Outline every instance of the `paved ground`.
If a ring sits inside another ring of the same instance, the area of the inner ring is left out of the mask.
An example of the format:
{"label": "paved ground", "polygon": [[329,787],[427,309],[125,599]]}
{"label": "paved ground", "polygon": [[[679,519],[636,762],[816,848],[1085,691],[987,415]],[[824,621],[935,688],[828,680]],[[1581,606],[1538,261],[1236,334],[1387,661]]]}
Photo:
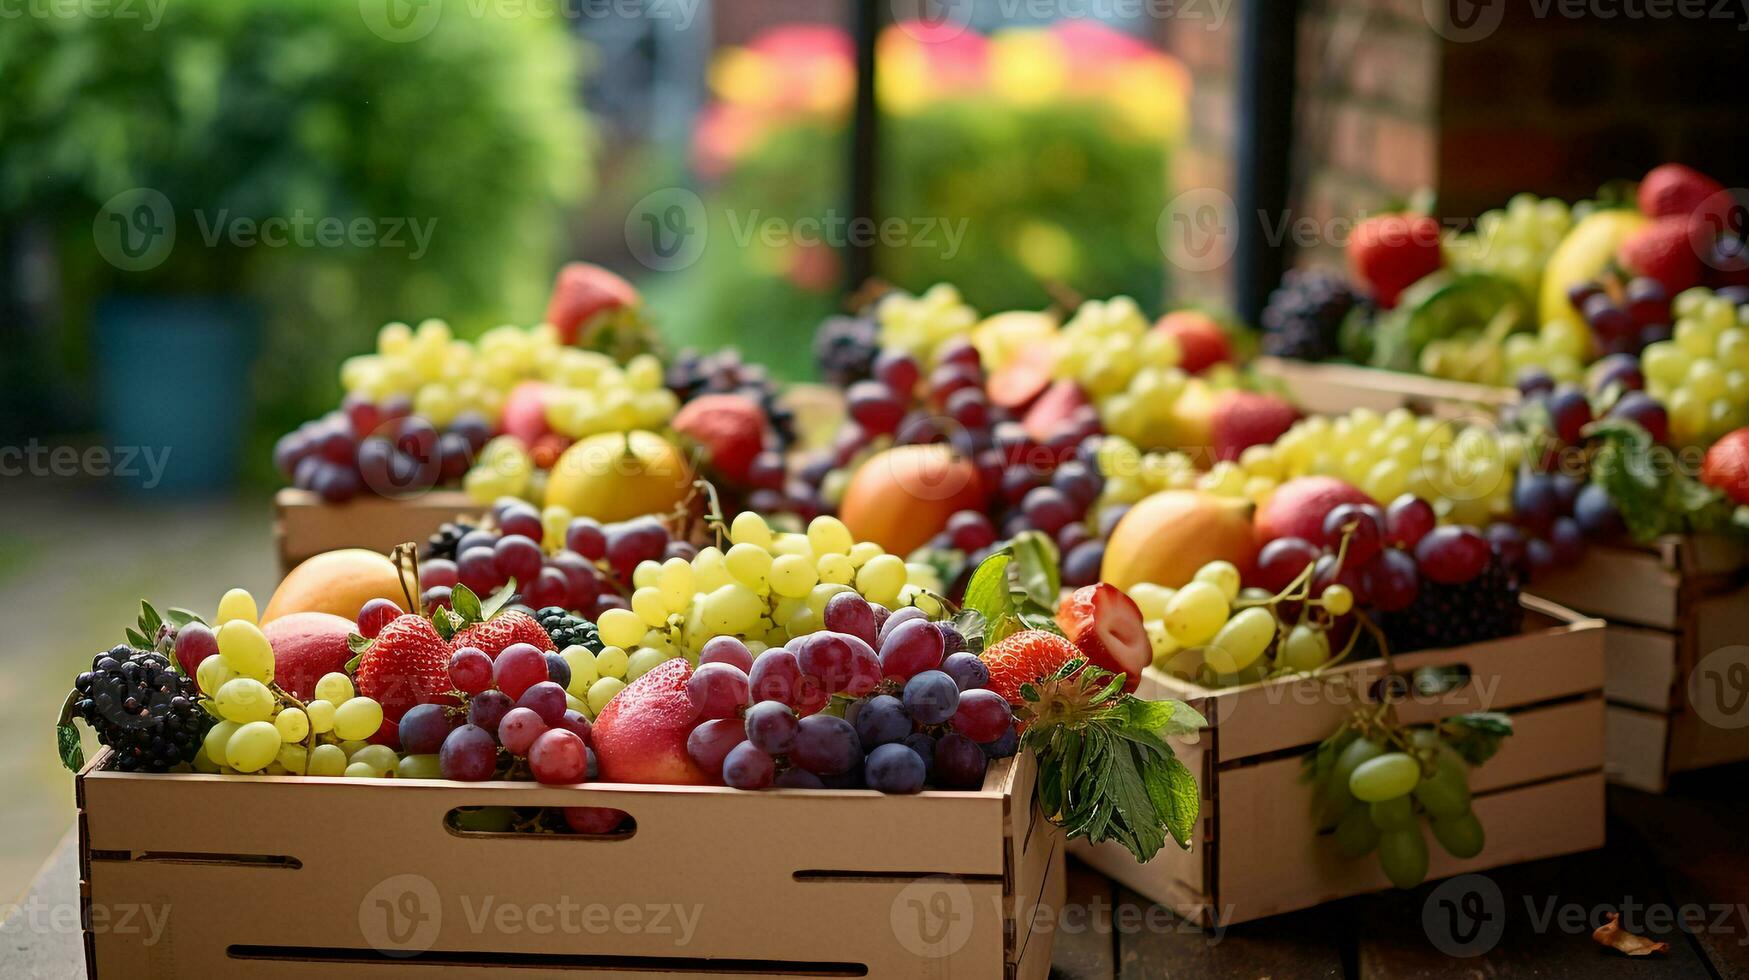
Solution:
{"label": "paved ground", "polygon": [[161,608],[178,604],[210,615],[224,589],[238,585],[251,588],[263,602],[277,579],[271,536],[271,503],[266,494],[244,500],[165,505],[148,497],[122,498],[103,494],[100,488],[70,481],[8,477],[0,488],[0,620],[6,624],[0,655],[0,824],[0,904],[16,900],[70,825],[74,814],[72,776],[59,766],[54,740],[54,721],[74,677],[99,650],[124,640],[123,630],[134,621],[142,597]]}

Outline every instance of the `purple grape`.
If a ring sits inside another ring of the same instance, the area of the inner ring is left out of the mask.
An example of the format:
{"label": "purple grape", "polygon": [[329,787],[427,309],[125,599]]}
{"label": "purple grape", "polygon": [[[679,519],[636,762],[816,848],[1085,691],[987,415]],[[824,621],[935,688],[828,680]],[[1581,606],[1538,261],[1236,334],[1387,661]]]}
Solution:
{"label": "purple grape", "polygon": [[925,777],[927,781],[933,778],[933,772],[936,743],[935,737],[925,732],[915,732],[908,736],[899,743],[908,747],[921,758],[925,766]]}
{"label": "purple grape", "polygon": [[1549,533],[1549,541],[1554,560],[1557,564],[1566,565],[1574,563],[1583,557],[1586,547],[1584,532],[1574,518],[1562,516],[1554,521]]}
{"label": "purple grape", "polygon": [[893,612],[880,624],[877,634],[877,644],[871,644],[878,649],[883,647],[889,635],[900,625],[906,622],[919,619],[927,620],[926,614],[919,608],[912,606],[907,606]]}
{"label": "purple grape", "polygon": [[905,705],[897,698],[887,695],[878,695],[859,704],[853,722],[853,726],[860,742],[865,751],[879,745],[900,741],[914,730],[913,719],[907,715]]}
{"label": "purple grape", "polygon": [[686,749],[689,757],[707,773],[720,772],[724,759],[733,748],[747,740],[745,728],[738,719],[725,718],[708,720],[698,725],[688,734]]}
{"label": "purple grape", "polygon": [[533,708],[518,706],[507,713],[501,721],[497,733],[499,742],[512,756],[525,757],[535,741],[548,730],[548,725]]}
{"label": "purple grape", "polygon": [[1546,400],[1547,411],[1557,436],[1565,443],[1575,444],[1582,440],[1582,429],[1592,421],[1591,407],[1584,391],[1574,386],[1563,386],[1551,393]]}
{"label": "purple grape", "polygon": [[428,754],[438,752],[453,727],[449,720],[446,708],[440,704],[416,704],[403,715],[398,727],[402,751],[408,754]]}
{"label": "purple grape", "polygon": [[506,693],[496,690],[486,690],[470,699],[467,718],[470,724],[488,732],[496,732],[499,724],[504,717],[515,705]]}
{"label": "purple grape", "polygon": [[1550,543],[1541,539],[1530,539],[1525,546],[1525,556],[1531,572],[1536,573],[1551,567],[1556,563],[1554,553]]}
{"label": "purple grape", "polygon": [[1630,391],[1619,399],[1608,413],[1609,417],[1624,419],[1638,425],[1649,433],[1654,441],[1661,444],[1669,443],[1669,423],[1667,409],[1649,395],[1639,391]]}
{"label": "purple grape", "polygon": [[1579,480],[1565,473],[1558,472],[1551,474],[1550,479],[1556,502],[1557,514],[1569,514],[1574,506],[1581,484]]}
{"label": "purple grape", "polygon": [[1645,384],[1638,358],[1630,354],[1612,354],[1596,361],[1588,371],[1588,382],[1591,392],[1600,395],[1613,386],[1626,390],[1642,390]]}
{"label": "purple grape", "polygon": [[896,628],[889,628],[880,647],[880,667],[885,676],[905,680],[920,672],[938,667],[942,662],[945,646],[941,633],[927,619],[917,618],[900,623]]}
{"label": "purple grape", "polygon": [[1520,393],[1527,397],[1545,394],[1553,390],[1555,382],[1552,376],[1545,370],[1541,368],[1531,367],[1520,372],[1516,380],[1515,384]]}
{"label": "purple grape", "polygon": [[726,719],[735,717],[741,708],[750,702],[750,685],[748,676],[738,667],[729,663],[717,662],[700,665],[686,681],[686,694],[703,719]]}
{"label": "purple grape", "polygon": [[[913,676],[905,685],[902,694],[903,705],[910,718],[923,725],[945,724],[957,712],[960,690],[954,678],[941,670],[927,670]],[[878,744],[864,736],[864,744]]]}
{"label": "purple grape", "polygon": [[1582,530],[1590,535],[1601,537],[1616,535],[1623,530],[1622,518],[1607,490],[1599,484],[1589,483],[1581,488],[1574,502],[1573,515]]}
{"label": "purple grape", "polygon": [[563,690],[569,687],[571,678],[571,671],[569,663],[557,651],[544,651],[543,656],[546,662],[548,673],[548,679]]}
{"label": "purple grape", "polygon": [[1505,567],[1512,570],[1522,570],[1525,559],[1527,536],[1519,527],[1505,523],[1495,523],[1489,525],[1485,532],[1485,536],[1493,552]]}
{"label": "purple grape", "polygon": [[[477,528],[462,535],[456,545],[456,555],[461,555],[474,548],[483,547],[490,551],[494,549],[500,535],[493,531]],[[494,558],[494,568],[496,567]]]}
{"label": "purple grape", "polygon": [[1389,547],[1379,554],[1362,572],[1367,596],[1373,605],[1381,611],[1392,612],[1404,609],[1413,603],[1419,592],[1419,573],[1414,559],[1405,551]]}
{"label": "purple grape", "polygon": [[[592,726],[587,717],[575,710],[567,709],[556,726],[571,731],[588,742],[591,738]],[[593,759],[591,759],[591,767],[588,773],[588,778],[592,779],[596,777],[593,765]]]}
{"label": "purple grape", "polygon": [[1636,325],[1642,327],[1669,320],[1670,304],[1666,290],[1658,280],[1645,277],[1635,277],[1629,281],[1624,293],[1628,312]]}
{"label": "purple grape", "polygon": [[938,621],[932,624],[942,636],[944,647],[944,655],[950,655],[965,650],[966,646],[965,639],[958,629],[949,621]]}
{"label": "purple grape", "polygon": [[1021,504],[1022,512],[1032,527],[1054,537],[1061,529],[1079,516],[1076,508],[1065,495],[1052,486],[1035,487],[1027,492]]}
{"label": "purple grape", "polygon": [[607,547],[607,537],[600,524],[591,518],[581,517],[572,520],[566,531],[565,547],[590,561],[599,561],[606,557]]}
{"label": "purple grape", "polygon": [[537,683],[527,688],[517,701],[517,706],[530,708],[539,716],[543,723],[549,726],[558,726],[567,707],[565,688],[554,682],[549,680]]}
{"label": "purple grape", "polygon": [[861,746],[856,732],[848,722],[833,715],[815,714],[801,719],[790,754],[793,763],[820,776],[838,776],[856,767],[862,756]]}
{"label": "purple grape", "polygon": [[945,658],[940,666],[940,670],[952,678],[960,691],[985,688],[990,680],[988,666],[977,656],[968,652],[956,652]]}
{"label": "purple grape", "polygon": [[1512,489],[1511,498],[1515,522],[1536,534],[1544,533],[1560,509],[1552,479],[1549,475],[1530,471],[1521,471]]}
{"label": "purple grape", "polygon": [[466,724],[451,731],[442,743],[439,753],[440,771],[445,779],[464,781],[486,781],[493,777],[497,764],[497,742],[486,728],[473,724]]}
{"label": "purple grape", "polygon": [[822,621],[828,631],[855,636],[873,647],[877,639],[878,633],[875,622],[875,614],[866,599],[854,592],[841,592],[834,595],[828,600],[823,613]]}
{"label": "purple grape", "polygon": [[723,760],[722,771],[724,782],[730,787],[746,790],[761,789],[772,785],[775,774],[775,763],[771,756],[748,742],[743,742],[731,748]]}
{"label": "purple grape", "polygon": [[1068,551],[1062,563],[1061,573],[1063,584],[1071,588],[1078,588],[1098,582],[1105,553],[1105,543],[1097,540],[1089,540],[1074,546],[1072,550]]}
{"label": "purple grape", "polygon": [[743,641],[736,637],[727,635],[714,637],[705,643],[699,652],[699,666],[710,663],[723,663],[731,665],[745,672],[750,672],[754,661],[753,656]]}
{"label": "purple grape", "polygon": [[497,541],[493,549],[494,565],[501,575],[514,579],[525,586],[539,575],[543,567],[544,555],[539,544],[528,538],[506,534]]}
{"label": "purple grape", "polygon": [[954,732],[942,736],[936,743],[933,771],[937,782],[945,787],[963,789],[976,789],[981,787],[988,759],[979,745],[964,735]]}
{"label": "purple grape", "polygon": [[1020,737],[1017,726],[1012,725],[999,739],[980,745],[987,758],[993,759],[1006,758],[1014,755],[1018,750]]}
{"label": "purple grape", "polygon": [[775,755],[788,753],[793,745],[799,722],[793,710],[781,701],[767,700],[755,704],[745,712],[744,723],[747,739],[764,752]]}
{"label": "purple grape", "polygon": [[869,788],[892,794],[909,794],[918,792],[923,788],[927,774],[927,769],[922,759],[910,748],[902,744],[882,744],[869,753],[864,766],[864,779]]}
{"label": "purple grape", "polygon": [[773,782],[773,786],[779,788],[804,789],[824,789],[825,785],[819,776],[799,767],[792,767],[777,775]]}
{"label": "purple grape", "polygon": [[803,687],[812,681],[805,681],[795,653],[788,649],[777,648],[764,651],[754,662],[752,670],[748,672],[750,697],[757,701],[775,700],[798,708],[803,702]]}

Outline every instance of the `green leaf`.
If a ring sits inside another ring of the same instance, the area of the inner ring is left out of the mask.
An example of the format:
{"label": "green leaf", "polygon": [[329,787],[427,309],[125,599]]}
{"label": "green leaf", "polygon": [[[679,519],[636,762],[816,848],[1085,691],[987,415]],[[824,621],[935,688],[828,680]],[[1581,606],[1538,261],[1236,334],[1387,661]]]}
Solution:
{"label": "green leaf", "polygon": [[82,746],[79,734],[73,723],[74,707],[78,699],[78,692],[70,692],[64,700],[61,712],[56,722],[56,737],[58,754],[61,762],[70,771],[77,772],[84,766],[84,760]]}
{"label": "green leaf", "polygon": [[985,618],[978,610],[970,608],[961,608],[951,621],[965,639],[969,651],[975,654],[981,653],[985,646]]}
{"label": "green leaf", "polygon": [[1585,434],[1599,443],[1591,464],[1592,481],[1604,487],[1634,539],[1644,544],[1663,534],[1698,532],[1749,534],[1749,529],[1738,523],[1737,509],[1723,493],[1696,480],[1667,447],[1656,443],[1645,429],[1626,419],[1604,418],[1586,427]]}
{"label": "green leaf", "polygon": [[454,613],[462,618],[464,623],[473,623],[482,621],[482,605],[477,595],[465,585],[459,583],[452,588],[451,607]]}
{"label": "green leaf", "polygon": [[361,634],[355,632],[348,635],[347,642],[349,649],[355,654],[361,654],[373,644],[374,640],[363,637]]}
{"label": "green leaf", "polygon": [[[963,603],[963,610],[974,612],[981,617],[986,630],[1012,613],[1012,602],[1007,577],[1007,568],[1012,558],[1010,550],[1002,549],[992,554],[977,566],[968,582]],[[995,640],[989,640],[986,633],[987,644],[993,644]]]}
{"label": "green leaf", "polygon": [[1051,540],[1040,531],[1026,531],[1013,538],[1007,546],[1015,555],[1011,574],[1018,589],[1028,598],[1046,610],[1053,610],[1057,604],[1060,587],[1057,547]]}
{"label": "green leaf", "polygon": [[139,621],[140,630],[143,635],[155,641],[157,636],[163,625],[163,621],[159,613],[148,601],[142,600]]}
{"label": "green leaf", "polygon": [[202,617],[186,608],[178,607],[170,607],[165,614],[173,625],[179,629],[197,621],[203,625],[208,625]]}
{"label": "green leaf", "polygon": [[1188,705],[1179,701],[1153,701],[1131,696],[1122,702],[1122,706],[1129,716],[1129,727],[1149,732],[1163,738],[1189,734],[1206,727],[1207,723],[1203,716]]}
{"label": "green leaf", "polygon": [[130,646],[143,650],[149,650],[152,646],[138,630],[131,627],[125,630],[125,634]]}
{"label": "green leaf", "polygon": [[1182,848],[1189,849],[1195,843],[1195,827],[1200,814],[1200,791],[1194,775],[1184,763],[1175,756],[1163,756],[1167,793],[1173,801],[1173,808],[1167,823],[1169,831]]}
{"label": "green leaf", "polygon": [[514,578],[505,585],[492,594],[480,607],[480,621],[490,620],[500,612],[516,594]]}

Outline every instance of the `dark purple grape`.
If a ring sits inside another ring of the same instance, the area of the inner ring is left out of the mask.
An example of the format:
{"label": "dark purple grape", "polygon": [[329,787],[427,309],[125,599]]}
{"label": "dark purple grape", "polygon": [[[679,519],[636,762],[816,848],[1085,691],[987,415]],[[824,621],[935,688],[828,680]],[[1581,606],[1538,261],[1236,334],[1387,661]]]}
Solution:
{"label": "dark purple grape", "polygon": [[1583,557],[1586,547],[1585,535],[1576,520],[1570,517],[1559,517],[1552,524],[1548,538],[1554,559],[1557,564],[1568,565],[1576,562]]}
{"label": "dark purple grape", "polygon": [[804,789],[824,789],[825,785],[819,776],[799,767],[791,767],[775,777],[772,786],[779,788]]}
{"label": "dark purple grape", "polygon": [[848,772],[856,767],[862,756],[861,746],[856,732],[844,719],[825,714],[812,714],[800,720],[790,755],[793,763],[820,776],[837,776]]}
{"label": "dark purple grape", "polygon": [[[902,693],[902,702],[911,719],[923,725],[945,724],[957,712],[960,690],[954,678],[941,670],[928,670],[915,675],[906,683]],[[864,745],[879,744],[864,736]]]}
{"label": "dark purple grape", "polygon": [[922,791],[927,775],[927,769],[924,762],[914,750],[902,744],[882,744],[869,753],[864,765],[864,778],[868,788],[891,794],[909,794]]}
{"label": "dark purple grape", "polygon": [[444,778],[461,781],[486,781],[493,777],[497,764],[497,742],[490,732],[496,730],[496,723],[490,729],[471,723],[457,728],[450,732],[444,740],[439,751],[440,770]]}
{"label": "dark purple grape", "polygon": [[400,720],[398,728],[402,751],[409,754],[428,754],[438,752],[454,726],[449,722],[447,708],[437,704],[418,704],[409,709]]}
{"label": "dark purple grape", "polygon": [[748,742],[742,742],[731,749],[723,759],[722,772],[724,781],[729,787],[746,790],[761,789],[772,785],[775,777],[775,763],[771,756]]}
{"label": "dark purple grape", "polygon": [[1669,298],[1665,289],[1658,280],[1647,277],[1636,277],[1627,284],[1625,295],[1627,311],[1637,326],[1643,327],[1657,323],[1668,322],[1671,310]]}
{"label": "dark purple grape", "polygon": [[589,517],[580,517],[572,520],[567,529],[565,543],[567,549],[590,561],[599,561],[606,557],[607,547],[607,538],[600,524]]}
{"label": "dark purple grape", "polygon": [[1415,557],[1423,575],[1439,583],[1453,585],[1470,581],[1484,571],[1493,551],[1486,540],[1472,528],[1458,525],[1447,525],[1435,529],[1425,536],[1415,549]]}
{"label": "dark purple grape", "polygon": [[1529,471],[1520,471],[1512,489],[1511,498],[1514,520],[1537,536],[1543,534],[1560,511],[1559,502],[1551,475]]}
{"label": "dark purple grape", "polygon": [[938,621],[933,623],[934,628],[941,633],[943,641],[944,657],[966,649],[965,639],[956,626],[947,621]]}
{"label": "dark purple grape", "polygon": [[828,601],[823,612],[822,621],[827,630],[856,636],[873,647],[878,638],[874,611],[866,599],[854,592],[841,592],[832,596]]}
{"label": "dark purple grape", "polygon": [[483,547],[489,550],[494,548],[500,536],[497,532],[481,528],[476,528],[462,535],[456,542],[456,552],[458,556],[476,547]]}
{"label": "dark purple grape", "polygon": [[988,517],[981,512],[973,510],[958,511],[950,517],[946,526],[946,532],[950,537],[952,546],[962,551],[971,552],[988,546],[995,542],[995,531]]}
{"label": "dark purple grape", "polygon": [[1545,394],[1552,391],[1555,383],[1553,377],[1545,370],[1541,368],[1531,367],[1520,372],[1515,383],[1520,393],[1527,397]]}
{"label": "dark purple grape", "polygon": [[1014,755],[1018,750],[1020,737],[1017,726],[1011,725],[1003,735],[994,741],[983,743],[981,747],[985,755],[991,759],[1007,758]]}
{"label": "dark purple grape", "polygon": [[509,696],[502,691],[494,690],[485,690],[471,698],[469,702],[467,717],[469,723],[488,732],[495,732],[504,715],[508,713],[514,705]]}
{"label": "dark purple grape", "polygon": [[1032,527],[1054,537],[1065,525],[1078,518],[1077,508],[1059,491],[1053,487],[1043,486],[1028,490],[1021,503],[1022,513]]}
{"label": "dark purple grape", "polygon": [[988,666],[977,656],[968,652],[959,652],[950,655],[942,662],[940,670],[951,677],[960,691],[985,688],[990,680]]}
{"label": "dark purple grape", "polygon": [[439,479],[445,483],[452,483],[461,479],[468,471],[471,466],[474,451],[463,434],[453,432],[447,432],[440,436],[437,449],[438,469]]}
{"label": "dark purple grape", "polygon": [[1573,515],[1582,530],[1591,536],[1604,537],[1619,534],[1623,529],[1622,518],[1607,490],[1599,484],[1589,483],[1581,488],[1574,502]]}
{"label": "dark purple grape", "polygon": [[1592,421],[1591,407],[1584,391],[1574,386],[1563,386],[1550,394],[1545,402],[1551,423],[1554,427],[1556,435],[1565,443],[1575,444],[1582,440],[1582,429]]}
{"label": "dark purple grape", "polygon": [[517,702],[517,707],[527,707],[534,711],[547,726],[558,726],[567,708],[565,688],[550,680],[537,683],[527,688]]}
{"label": "dark purple grape", "polygon": [[962,789],[976,789],[981,787],[988,760],[979,744],[956,731],[941,737],[936,744],[933,770],[936,781],[944,787]]}
{"label": "dark purple grape", "polygon": [[1592,393],[1600,395],[1613,386],[1625,390],[1639,390],[1644,388],[1644,378],[1641,371],[1638,358],[1630,354],[1612,354],[1596,361],[1588,371],[1588,383]]}
{"label": "dark purple grape", "polygon": [[1665,407],[1650,396],[1640,391],[1630,391],[1619,399],[1608,413],[1609,417],[1624,419],[1634,423],[1645,429],[1655,442],[1662,444],[1669,443],[1669,421]]}
{"label": "dark purple grape", "polygon": [[933,770],[936,741],[935,737],[925,732],[915,732],[908,736],[900,743],[908,747],[923,760],[925,767],[925,775],[926,781],[933,780]]}
{"label": "dark purple grape", "polygon": [[855,731],[865,751],[879,745],[900,741],[914,730],[913,719],[907,714],[906,707],[899,699],[888,695],[878,695],[859,704],[854,720]]}
{"label": "dark purple grape", "polygon": [[[526,537],[507,534],[498,540],[493,549],[494,563],[499,574],[513,579],[525,586],[533,581],[543,568],[544,554],[538,543]],[[538,609],[546,605],[539,602],[533,604]]]}
{"label": "dark purple grape", "polygon": [[1102,539],[1109,539],[1118,524],[1128,512],[1130,505],[1126,504],[1115,504],[1107,506],[1100,511],[1098,522],[1098,536]]}
{"label": "dark purple grape", "polygon": [[912,395],[921,376],[921,372],[917,361],[908,354],[895,351],[884,351],[874,360],[873,371],[874,377],[894,392],[907,399]]}
{"label": "dark purple grape", "polygon": [[1567,297],[1572,306],[1576,309],[1582,309],[1587,301],[1591,298],[1602,293],[1602,285],[1594,280],[1586,280],[1574,284],[1568,288]]}
{"label": "dark purple grape", "polygon": [[990,423],[990,407],[982,389],[975,387],[960,389],[947,399],[944,409],[951,418],[960,425],[971,431],[984,430]]}
{"label": "dark purple grape", "polygon": [[793,746],[799,723],[793,709],[781,701],[768,700],[757,703],[747,710],[743,720],[748,741],[766,753],[777,755],[788,753]]}
{"label": "dark purple grape", "polygon": [[1388,547],[1363,569],[1363,577],[1368,598],[1374,607],[1385,612],[1395,612],[1406,608],[1413,603],[1419,592],[1419,573],[1414,560],[1406,551]]}
{"label": "dark purple grape", "polygon": [[1063,584],[1071,588],[1078,588],[1098,582],[1105,551],[1105,543],[1097,540],[1088,540],[1078,545],[1068,552],[1063,561],[1061,571]]}
{"label": "dark purple grape", "polygon": [[891,435],[896,431],[905,414],[905,404],[891,389],[876,380],[853,383],[846,393],[847,412],[862,430],[871,435]]}
{"label": "dark purple grape", "polygon": [[725,758],[734,747],[746,741],[747,737],[744,726],[739,719],[720,718],[705,721],[698,725],[688,734],[686,749],[689,758],[706,772],[720,772]]}
{"label": "dark purple grape", "polygon": [[1381,547],[1383,516],[1373,505],[1351,504],[1338,505],[1330,511],[1323,524],[1324,546],[1332,551],[1339,550],[1346,536],[1348,546],[1343,559],[1357,567],[1365,565],[1376,555]]}
{"label": "dark purple grape", "polygon": [[521,537],[537,544],[542,540],[544,532],[539,513],[532,508],[527,506],[508,511],[499,526],[504,537]]}
{"label": "dark purple grape", "polygon": [[1489,525],[1485,532],[1485,536],[1493,552],[1505,567],[1512,570],[1523,570],[1527,537],[1523,530],[1512,524],[1498,522]]}

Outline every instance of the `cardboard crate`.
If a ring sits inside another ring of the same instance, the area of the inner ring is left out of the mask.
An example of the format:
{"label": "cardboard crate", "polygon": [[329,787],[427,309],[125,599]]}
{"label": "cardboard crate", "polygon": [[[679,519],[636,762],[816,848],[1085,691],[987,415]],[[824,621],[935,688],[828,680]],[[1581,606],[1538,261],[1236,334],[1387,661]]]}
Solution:
{"label": "cardboard crate", "polygon": [[[1313,786],[1300,781],[1302,759],[1357,709],[1378,704],[1380,683],[1392,674],[1382,660],[1341,665],[1318,678],[1286,679],[1218,690],[1208,689],[1149,670],[1141,686],[1141,696],[1185,698],[1210,720],[1199,742],[1180,752],[1203,788],[1204,800],[1196,846],[1189,853],[1170,846],[1145,866],[1117,847],[1076,842],[1070,852],[1144,896],[1201,925],[1229,925],[1391,887],[1374,856],[1346,860],[1313,824]],[[1423,667],[1468,667],[1470,683],[1437,698],[1415,697],[1398,703],[1399,719],[1414,725],[1476,710],[1511,713],[1516,727],[1497,755],[1471,772],[1474,808],[1488,835],[1482,854],[1464,861],[1445,854],[1429,836],[1430,879],[1599,847],[1604,843],[1603,729],[1604,623],[1528,597],[1526,632],[1513,638],[1393,657],[1399,676]]]}
{"label": "cardboard crate", "polygon": [[[1031,928],[1037,907],[1060,907],[1065,886],[1062,832],[1041,817],[1032,799],[1037,767],[1029,754],[992,764],[981,791],[888,796],[868,791],[736,790],[601,783],[561,788],[511,782],[127,774],[107,769],[107,750],[77,777],[87,974],[100,980],[141,976],[315,978],[418,975],[544,977],[569,969],[595,977],[645,977],[662,974],[1045,979],[1049,971],[1052,930]],[[633,815],[633,831],[606,837],[461,832],[445,819],[456,806],[615,806]]]}
{"label": "cardboard crate", "polygon": [[1312,363],[1262,356],[1250,364],[1256,375],[1279,382],[1288,398],[1305,410],[1315,414],[1342,415],[1356,408],[1369,408],[1381,413],[1400,408],[1439,418],[1463,418],[1483,413],[1491,416],[1503,406],[1517,401],[1517,390],[1440,379],[1421,375],[1389,371],[1336,363]]}
{"label": "cardboard crate", "polygon": [[487,510],[460,491],[434,491],[403,500],[363,497],[339,506],[324,503],[312,492],[284,487],[275,494],[275,538],[282,574],[314,554],[342,548],[359,547],[385,553],[407,540],[422,543],[443,523],[460,517],[477,518]]}
{"label": "cardboard crate", "polygon": [[1582,562],[1538,576],[1531,588],[1537,595],[1610,621],[1607,655],[1607,772],[1612,781],[1643,790],[1662,793],[1671,774],[1749,758],[1749,711],[1714,707],[1720,685],[1731,689],[1730,666],[1749,659],[1749,555],[1742,543],[1721,537],[1669,536],[1649,546],[1593,545]]}

